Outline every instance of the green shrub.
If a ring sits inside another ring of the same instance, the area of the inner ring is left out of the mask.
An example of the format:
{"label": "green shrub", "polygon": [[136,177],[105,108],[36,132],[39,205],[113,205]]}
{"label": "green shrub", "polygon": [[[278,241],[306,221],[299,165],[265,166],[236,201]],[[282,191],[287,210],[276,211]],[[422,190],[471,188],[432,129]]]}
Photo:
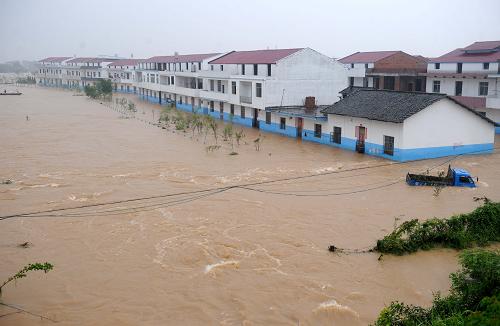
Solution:
{"label": "green shrub", "polygon": [[421,249],[427,250],[437,246],[459,249],[469,248],[475,245],[483,246],[492,241],[500,241],[500,203],[486,201],[483,205],[477,208],[472,213],[456,215],[448,219],[442,219],[434,218],[421,222],[416,219],[404,222],[391,233],[378,241],[375,250],[384,253],[388,253],[400,255],[415,252]]}

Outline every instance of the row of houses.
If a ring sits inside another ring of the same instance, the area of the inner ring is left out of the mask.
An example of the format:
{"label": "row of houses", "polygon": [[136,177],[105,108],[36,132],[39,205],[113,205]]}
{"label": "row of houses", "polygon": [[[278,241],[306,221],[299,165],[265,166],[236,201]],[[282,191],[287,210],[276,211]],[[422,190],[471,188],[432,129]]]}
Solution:
{"label": "row of houses", "polygon": [[215,118],[267,131],[399,161],[415,160],[461,154],[491,152],[494,147],[495,127],[500,131],[494,121],[500,121],[499,83],[500,71],[500,41],[494,42],[478,42],[433,59],[410,55],[400,51],[358,52],[344,58],[336,60],[309,48],[281,49],[164,56],[157,56],[145,59],[90,58],[51,57],[42,60],[37,82],[42,85],[61,87],[83,87],[104,78],[111,80],[115,91],[135,94],[144,100],[162,105],[174,103],[178,109],[211,115]]}

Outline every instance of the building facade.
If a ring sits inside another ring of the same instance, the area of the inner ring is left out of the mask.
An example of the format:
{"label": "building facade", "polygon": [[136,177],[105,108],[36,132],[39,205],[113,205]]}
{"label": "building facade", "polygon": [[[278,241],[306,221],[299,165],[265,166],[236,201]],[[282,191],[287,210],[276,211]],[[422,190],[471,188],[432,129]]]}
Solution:
{"label": "building facade", "polygon": [[[430,60],[428,64],[426,76],[428,81],[427,86],[427,92],[438,93],[444,93],[454,97],[455,99],[485,115],[496,122],[500,122],[500,41],[488,41],[486,42],[476,42],[464,48],[457,49],[441,56]],[[500,133],[500,128],[497,127],[497,133]]]}
{"label": "building facade", "polygon": [[426,77],[419,74],[426,72],[427,64],[427,59],[420,56],[413,56],[401,51],[379,51],[375,52],[357,52],[338,60],[345,65],[348,71],[349,86],[364,87],[371,87],[377,89],[381,89],[403,91],[416,91],[425,92],[426,86]]}
{"label": "building facade", "polygon": [[110,63],[107,66],[107,70],[108,78],[112,81],[113,91],[117,92],[126,93],[130,93],[137,94],[136,77],[136,71],[139,67],[139,64],[145,60],[139,59],[121,59]]}
{"label": "building facade", "polygon": [[49,87],[63,87],[63,70],[65,74],[64,66],[64,62],[72,58],[70,57],[50,57],[37,61],[40,63],[40,67],[35,76],[37,84]]}

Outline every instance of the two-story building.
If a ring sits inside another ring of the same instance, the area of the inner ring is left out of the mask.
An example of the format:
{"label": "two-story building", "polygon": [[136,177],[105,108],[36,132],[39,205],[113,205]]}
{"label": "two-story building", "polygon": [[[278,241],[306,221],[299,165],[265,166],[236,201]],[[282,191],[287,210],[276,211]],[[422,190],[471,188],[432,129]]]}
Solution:
{"label": "two-story building", "polygon": [[71,59],[64,62],[64,68],[62,77],[63,81],[63,87],[76,88],[83,88],[87,85],[95,85],[96,82],[101,79],[108,79],[108,73],[107,68],[108,64],[118,60],[118,58],[96,57],[78,57]]}
{"label": "two-story building", "polygon": [[368,87],[376,89],[394,90],[401,91],[419,91],[424,92],[426,88],[426,78],[419,73],[426,73],[427,63],[427,59],[421,56],[413,56],[401,51],[377,51],[373,52],[357,52],[338,60],[348,68],[348,85],[358,87]]}
{"label": "two-story building", "polygon": [[[431,59],[428,64],[426,76],[428,81],[427,86],[427,92],[440,93],[444,93],[454,97],[455,99],[485,115],[496,122],[500,122],[500,41],[487,41],[483,42],[476,42],[464,48],[460,48],[452,51],[439,57]],[[500,133],[500,128],[497,126],[497,133]]]}
{"label": "two-story building", "polygon": [[114,92],[131,93],[136,93],[137,89],[135,84],[136,76],[136,69],[138,69],[140,63],[145,60],[141,59],[122,59],[114,61],[108,64],[107,69],[108,77],[112,82]]}
{"label": "two-story building", "polygon": [[65,73],[64,66],[64,62],[72,58],[70,57],[49,57],[38,61],[40,63],[40,67],[35,76],[37,84],[50,87],[63,87],[63,73]]}
{"label": "two-story building", "polygon": [[[295,48],[293,49],[281,49],[246,51],[233,51],[209,62],[209,69],[202,71],[200,75],[203,79],[203,89],[200,93],[203,109],[213,116],[221,119],[278,133],[289,134],[281,128],[281,117],[273,112],[266,112],[266,107],[298,105],[303,105],[306,97],[313,96],[319,104],[330,104],[338,101],[338,92],[346,86],[347,81],[344,67],[336,61],[309,48]],[[296,128],[301,119],[289,119],[285,121],[289,128]]]}
{"label": "two-story building", "polygon": [[200,92],[203,88],[203,80],[199,75],[201,71],[208,69],[208,61],[221,55],[217,53],[211,53],[209,54],[196,54],[165,56],[154,56],[139,63],[139,67],[136,72],[136,83],[140,97],[151,102],[161,104],[171,103],[176,103],[177,108],[191,112],[201,108]]}

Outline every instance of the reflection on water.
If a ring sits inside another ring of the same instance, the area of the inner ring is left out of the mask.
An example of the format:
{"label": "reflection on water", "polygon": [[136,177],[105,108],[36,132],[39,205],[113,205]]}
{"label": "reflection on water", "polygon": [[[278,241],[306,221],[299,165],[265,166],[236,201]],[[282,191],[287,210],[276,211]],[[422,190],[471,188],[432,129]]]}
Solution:
{"label": "reflection on water", "polygon": [[[0,279],[4,279],[31,261],[51,261],[56,269],[45,275],[31,275],[5,290],[2,300],[57,320],[64,325],[157,324],[292,325],[363,325],[372,322],[382,307],[395,299],[422,305],[430,305],[433,291],[449,289],[448,275],[457,268],[456,251],[436,250],[403,257],[384,256],[379,262],[377,254],[332,254],[325,249],[332,243],[341,248],[364,248],[374,245],[377,238],[392,230],[396,217],[401,221],[416,217],[444,216],[470,210],[478,204],[471,201],[473,196],[485,196],[499,200],[498,155],[460,158],[451,163],[468,169],[481,180],[477,189],[445,189],[434,199],[432,189],[407,187],[403,180],[407,172],[424,170],[446,160],[423,161],[359,171],[343,172],[350,169],[387,163],[383,160],[288,138],[267,134],[258,153],[251,143],[260,135],[257,130],[245,129],[246,140],[234,148],[240,155],[230,156],[231,146],[223,141],[221,150],[207,153],[205,147],[214,141],[210,138],[156,127],[149,121],[159,116],[158,107],[137,101],[139,119],[120,119],[120,114],[105,106],[65,91],[26,88],[21,96],[0,98],[0,180],[13,179],[13,184],[0,185],[0,215],[74,206],[278,179],[301,175],[340,172],[317,177],[252,186],[257,189],[280,194],[234,189],[174,206],[167,204],[187,197],[152,200],[141,204],[156,205],[150,210],[130,210],[127,203],[104,208],[86,209],[85,214],[48,217],[11,219],[0,222]],[[35,325],[47,323],[27,314],[14,314],[0,319],[0,324]],[[338,196],[330,194],[358,191],[395,181],[401,182],[376,190]],[[26,249],[15,246],[27,241],[34,245]],[[6,307],[0,307],[0,314],[11,312]]]}

